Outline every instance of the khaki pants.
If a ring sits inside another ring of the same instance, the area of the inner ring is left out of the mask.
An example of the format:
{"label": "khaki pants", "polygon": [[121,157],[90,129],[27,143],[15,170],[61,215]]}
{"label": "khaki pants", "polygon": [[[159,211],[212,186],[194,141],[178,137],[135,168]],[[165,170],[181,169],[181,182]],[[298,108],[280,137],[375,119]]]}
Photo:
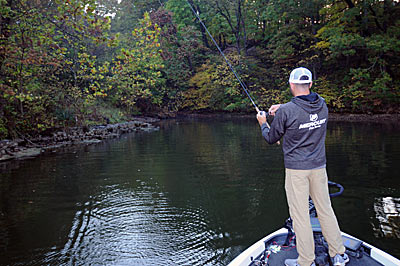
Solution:
{"label": "khaki pants", "polygon": [[290,215],[293,221],[293,226],[296,236],[296,247],[299,254],[298,260],[298,264],[302,266],[307,266],[311,265],[315,258],[314,249],[314,242],[312,229],[310,223],[308,200],[310,195],[314,203],[321,226],[323,235],[329,246],[329,253],[332,258],[337,254],[343,254],[345,250],[336,217],[332,208],[329,195],[328,182],[326,168],[310,170],[300,170],[286,169],[285,189],[289,208]]}

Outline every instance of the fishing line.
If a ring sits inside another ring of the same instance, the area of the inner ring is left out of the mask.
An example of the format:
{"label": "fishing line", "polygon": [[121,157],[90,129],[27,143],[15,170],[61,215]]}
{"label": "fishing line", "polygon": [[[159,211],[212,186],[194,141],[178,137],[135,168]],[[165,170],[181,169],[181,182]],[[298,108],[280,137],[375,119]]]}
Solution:
{"label": "fishing line", "polygon": [[[263,111],[260,112],[259,108],[257,106],[252,98],[249,93],[246,85],[242,81],[239,77],[239,76],[236,72],[233,67],[227,59],[225,55],[213,37],[208,30],[206,26],[201,19],[199,15],[195,10],[189,0],[186,0],[189,6],[193,13],[197,18],[211,39],[228,65],[230,69],[233,73],[250,100],[251,102],[255,108],[257,113],[263,115],[267,115],[267,113]],[[271,127],[270,126],[268,122],[266,120],[266,124],[269,129]],[[277,144],[280,145],[280,141],[277,141]]]}
{"label": "fishing line", "polygon": [[217,43],[208,30],[206,26],[203,22],[199,16],[199,15],[195,10],[190,2],[187,0],[187,2],[190,7],[192,11],[199,21],[213,42],[223,57],[225,61],[228,65],[231,71],[232,71],[236,78],[239,82],[244,91],[245,92],[258,113],[261,111],[259,109],[252,98],[249,93],[246,85],[242,81],[239,76],[236,72],[233,67],[227,59],[225,55]]}

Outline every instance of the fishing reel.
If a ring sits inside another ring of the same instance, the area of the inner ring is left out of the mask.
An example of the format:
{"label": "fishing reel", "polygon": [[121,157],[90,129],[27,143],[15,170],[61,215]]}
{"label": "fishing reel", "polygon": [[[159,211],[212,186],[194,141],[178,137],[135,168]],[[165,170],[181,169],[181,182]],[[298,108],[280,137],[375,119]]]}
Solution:
{"label": "fishing reel", "polygon": [[259,111],[258,114],[262,116],[266,115],[264,116],[268,117],[268,113],[264,111]]}
{"label": "fishing reel", "polygon": [[274,118],[275,117],[271,115],[270,116],[268,112],[264,111],[262,111],[257,108],[256,111],[257,109],[257,114],[261,116],[265,116],[266,118],[266,120],[268,128],[270,128],[270,124],[271,124]]}

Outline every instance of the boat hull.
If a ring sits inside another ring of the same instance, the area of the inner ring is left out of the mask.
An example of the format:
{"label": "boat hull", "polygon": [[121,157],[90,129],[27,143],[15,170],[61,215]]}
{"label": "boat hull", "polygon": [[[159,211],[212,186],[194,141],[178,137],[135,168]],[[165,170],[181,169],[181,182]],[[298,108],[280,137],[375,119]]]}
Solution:
{"label": "boat hull", "polygon": [[[240,254],[232,261],[227,266],[242,266],[257,265],[256,263],[265,253],[267,247],[271,245],[272,242],[280,242],[276,239],[282,239],[286,238],[288,231],[285,227],[278,230],[259,240]],[[342,232],[342,236],[345,239],[359,241],[361,244],[364,256],[359,258],[352,258],[350,254],[350,262],[346,265],[350,266],[354,265],[375,265],[396,266],[400,266],[400,260],[381,250],[350,235]],[[271,261],[278,255],[271,252],[269,265],[283,265],[284,257],[286,255],[281,252],[279,260],[276,258],[275,262]],[[286,252],[288,258],[293,258],[297,256],[297,253],[294,248],[291,250]],[[258,264],[259,266],[264,264]]]}

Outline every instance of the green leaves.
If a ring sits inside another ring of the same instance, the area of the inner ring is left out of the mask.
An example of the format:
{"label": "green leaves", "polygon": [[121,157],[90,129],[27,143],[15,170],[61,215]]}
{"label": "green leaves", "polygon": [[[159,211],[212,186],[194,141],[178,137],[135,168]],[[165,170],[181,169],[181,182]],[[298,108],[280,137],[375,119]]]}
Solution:
{"label": "green leaves", "polygon": [[11,135],[13,130],[34,134],[54,125],[55,116],[54,110],[61,106],[68,105],[78,113],[82,110],[88,109],[83,106],[92,104],[95,98],[106,96],[105,89],[102,82],[105,78],[105,73],[99,65],[97,56],[92,54],[93,48],[116,41],[106,33],[111,19],[99,16],[96,12],[96,1],[78,0],[72,0],[64,1],[58,0],[54,2],[38,1],[34,2],[23,0],[14,3],[12,7],[7,5],[8,1],[1,1],[2,18],[7,18],[2,25],[2,32],[0,56],[4,58],[1,73],[5,81],[0,85],[3,92],[0,96],[0,100],[6,104],[5,116],[10,118],[6,121],[15,121],[15,125],[9,124]]}
{"label": "green leaves", "polygon": [[135,41],[135,45],[130,49],[122,48],[113,62],[113,66],[111,70],[111,79],[112,93],[115,99],[119,99],[121,104],[131,109],[136,105],[137,101],[144,100],[160,106],[164,93],[164,80],[161,71],[164,67],[163,61],[161,57],[161,52],[159,39],[160,33],[160,29],[157,25],[153,24],[148,13],[144,13],[144,17],[140,22],[141,26],[132,30],[132,35]]}
{"label": "green leaves", "polygon": [[381,111],[380,107],[386,105],[390,111],[398,103],[393,96],[398,94],[399,83],[397,78],[400,73],[395,66],[397,60],[400,56],[399,45],[400,33],[398,29],[399,23],[398,16],[391,12],[392,3],[388,5],[375,1],[354,1],[354,7],[349,8],[342,2],[335,2],[323,9],[321,13],[326,17],[325,25],[316,33],[319,41],[314,47],[323,52],[326,57],[325,67],[336,66],[335,77],[337,86],[342,88],[341,95],[344,109],[361,112]]}
{"label": "green leaves", "polygon": [[[225,62],[218,60],[215,62],[209,61],[198,69],[196,74],[189,80],[190,89],[182,93],[184,104],[183,108],[188,108],[196,110],[215,110],[238,111],[242,111],[247,109],[249,105],[249,102],[247,98],[243,93],[238,82]],[[240,69],[241,77],[244,80],[248,78],[245,65],[241,63],[240,58],[236,55],[228,55],[228,59],[235,67]]]}
{"label": "green leaves", "polygon": [[[0,35],[0,52],[1,64],[0,99],[3,109],[2,131],[12,136],[13,130],[33,134],[52,126],[78,124],[98,119],[97,107],[99,102],[133,112],[150,112],[186,110],[213,110],[242,111],[251,108],[237,81],[220,57],[211,41],[192,13],[185,0],[121,0],[96,0],[14,1],[0,0],[0,13],[2,20]],[[306,66],[315,74],[315,90],[321,93],[334,111],[377,112],[398,110],[400,95],[400,35],[399,4],[395,1],[343,1],[321,0],[314,1],[260,0],[251,1],[197,0],[191,2],[217,42],[238,69],[242,78],[246,81],[257,102],[264,106],[287,100],[289,96],[287,80],[290,70],[297,66]],[[56,110],[69,110],[73,119],[59,119]]]}

